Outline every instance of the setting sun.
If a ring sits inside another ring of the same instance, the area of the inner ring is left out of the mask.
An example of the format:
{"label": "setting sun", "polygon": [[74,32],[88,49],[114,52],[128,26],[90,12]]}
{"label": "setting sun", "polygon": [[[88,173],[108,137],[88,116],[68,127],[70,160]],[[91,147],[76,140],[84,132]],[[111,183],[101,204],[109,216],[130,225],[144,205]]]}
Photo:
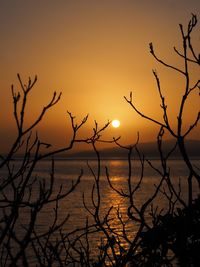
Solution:
{"label": "setting sun", "polygon": [[112,121],[112,125],[114,128],[118,128],[120,125],[120,121],[116,119]]}

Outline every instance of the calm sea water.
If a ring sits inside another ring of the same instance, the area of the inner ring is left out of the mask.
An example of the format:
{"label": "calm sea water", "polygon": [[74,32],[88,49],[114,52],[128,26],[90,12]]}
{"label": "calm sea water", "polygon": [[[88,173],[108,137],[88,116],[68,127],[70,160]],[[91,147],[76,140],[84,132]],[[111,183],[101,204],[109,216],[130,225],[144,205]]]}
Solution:
{"label": "calm sea water", "polygon": [[[73,182],[74,184],[82,169],[84,171],[80,182],[74,191],[65,199],[60,202],[59,207],[58,214],[62,219],[69,214],[70,218],[65,226],[65,230],[69,232],[85,226],[87,216],[92,223],[92,220],[83,205],[83,193],[86,205],[92,212],[93,208],[91,198],[93,185],[95,181],[95,177],[97,170],[97,162],[94,160],[55,160],[55,175],[54,194],[58,193],[60,189],[60,185],[62,185],[62,190],[67,191],[70,187]],[[127,230],[132,236],[137,230],[136,224],[127,219],[127,208],[129,204],[128,200],[116,193],[109,185],[106,175],[105,167],[107,167],[109,172],[110,180],[115,188],[120,191],[127,192],[128,188],[128,164],[126,160],[113,160],[101,160],[100,187],[100,213],[102,217],[113,207],[112,211],[110,215],[113,219],[111,225],[119,234],[122,230],[117,215],[117,210],[127,225]],[[159,174],[146,162],[144,168],[144,176],[140,187],[134,197],[134,203],[139,207],[152,195],[161,178]],[[187,181],[188,171],[184,164],[181,160],[169,160],[169,168],[173,185],[178,190],[180,182],[181,188],[181,195],[186,201],[187,197]],[[42,210],[38,220],[37,231],[42,232],[48,228],[48,224],[54,212],[55,205],[51,203]],[[47,184],[50,179],[51,167],[51,161],[46,160],[40,162],[34,171],[33,175],[46,180]],[[141,177],[141,166],[140,161],[136,160],[132,162],[132,186],[135,186]],[[165,211],[168,207],[168,203],[162,193],[159,193],[154,202],[154,206]],[[99,236],[93,236],[91,243],[95,249],[101,243]],[[161,167],[159,160],[151,160],[152,165],[160,171]],[[33,189],[33,197],[38,197],[38,189],[36,185]],[[195,183],[193,187],[194,194],[199,194],[198,187]],[[193,160],[193,164],[200,169],[200,164],[199,160]],[[15,162],[15,169],[21,162]],[[0,175],[5,175],[5,171],[1,171]],[[127,246],[126,242],[123,240],[125,248]],[[164,183],[161,190],[165,189]],[[23,214],[24,222],[26,213]]]}
{"label": "calm sea water", "polygon": [[[83,173],[80,184],[77,187],[75,191],[70,194],[64,201],[61,201],[59,208],[61,217],[70,214],[70,218],[68,222],[68,230],[72,230],[77,227],[81,227],[85,225],[86,216],[89,216],[83,205],[83,196],[88,207],[92,209],[91,193],[94,182],[94,173],[96,176],[97,164],[96,160],[55,160],[55,180],[54,191],[55,193],[59,191],[61,184],[64,191],[69,189],[73,181],[74,184],[82,169]],[[126,199],[118,194],[112,189],[110,187],[106,176],[105,167],[108,168],[110,179],[113,185],[117,190],[127,192],[128,188],[127,182],[128,178],[128,164],[126,160],[102,160],[101,164],[100,185],[101,204],[100,209],[101,214],[104,215],[109,210],[111,206],[116,209],[119,207],[122,214],[126,214],[129,203]],[[134,196],[134,201],[139,207],[152,195],[155,190],[155,186],[159,183],[161,178],[159,174],[150,167],[148,163],[145,163],[144,170],[144,176],[139,189]],[[169,166],[173,184],[178,191],[179,180],[180,181],[181,187],[181,196],[185,199],[187,199],[187,168],[181,160],[169,160]],[[34,173],[36,175],[40,178],[44,178],[49,181],[51,169],[51,161],[41,161],[37,166]],[[138,160],[132,162],[132,182],[133,186],[139,181],[142,167]],[[168,203],[162,193],[160,193],[154,202],[154,205],[161,209],[166,208]],[[52,211],[52,205],[49,205],[43,212],[41,218],[41,222],[40,226],[43,227],[46,223],[46,219]],[[160,162],[157,160],[152,160],[151,162],[154,167],[161,170]],[[200,161],[196,160],[192,162],[195,166],[200,167]],[[198,186],[194,183],[194,194],[198,194]],[[37,188],[35,188],[35,193],[37,194]]]}

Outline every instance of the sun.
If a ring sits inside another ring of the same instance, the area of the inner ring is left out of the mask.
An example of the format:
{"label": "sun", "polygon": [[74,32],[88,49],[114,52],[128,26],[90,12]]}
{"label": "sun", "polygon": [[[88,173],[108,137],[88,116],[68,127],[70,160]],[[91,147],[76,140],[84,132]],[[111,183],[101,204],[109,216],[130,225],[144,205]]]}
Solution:
{"label": "sun", "polygon": [[111,121],[113,122],[111,123],[114,128],[118,128],[120,125],[120,121],[116,119]]}

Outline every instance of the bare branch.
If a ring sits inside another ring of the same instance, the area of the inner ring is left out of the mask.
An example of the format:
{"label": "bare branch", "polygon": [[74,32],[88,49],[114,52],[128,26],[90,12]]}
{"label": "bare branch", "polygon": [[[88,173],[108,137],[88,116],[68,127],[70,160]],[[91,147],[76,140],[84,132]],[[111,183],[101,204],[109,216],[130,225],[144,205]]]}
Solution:
{"label": "bare branch", "polygon": [[42,119],[46,112],[46,111],[52,107],[57,104],[61,97],[61,94],[63,93],[59,93],[58,97],[56,92],[55,91],[51,100],[43,109],[41,113],[38,118],[37,118],[33,124],[23,131],[23,135],[27,133],[33,129]]}
{"label": "bare branch", "polygon": [[167,67],[176,71],[180,73],[185,76],[185,72],[180,69],[175,67],[172,65],[166,63],[162,60],[157,57],[154,51],[153,45],[151,42],[149,45],[150,48],[150,52],[157,61],[166,67]]}

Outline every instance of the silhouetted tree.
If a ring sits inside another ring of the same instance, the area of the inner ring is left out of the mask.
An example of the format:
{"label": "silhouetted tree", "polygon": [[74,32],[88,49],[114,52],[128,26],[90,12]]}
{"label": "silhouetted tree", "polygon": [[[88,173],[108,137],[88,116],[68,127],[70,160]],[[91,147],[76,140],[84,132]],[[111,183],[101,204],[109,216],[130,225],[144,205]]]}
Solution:
{"label": "silhouetted tree", "polygon": [[[40,140],[35,128],[42,120],[47,111],[57,104],[60,99],[61,95],[54,92],[53,96],[49,103],[43,108],[40,114],[33,123],[28,126],[25,122],[25,116],[27,104],[27,100],[31,91],[34,87],[37,80],[37,76],[32,81],[30,77],[27,84],[23,84],[22,79],[18,73],[18,79],[20,86],[20,91],[16,93],[12,85],[12,94],[14,110],[14,114],[17,130],[17,136],[9,152],[5,155],[1,155],[0,167],[2,171],[0,178],[0,206],[1,210],[0,229],[0,262],[1,266],[29,266],[29,255],[36,258],[39,264],[46,266],[50,266],[54,261],[61,262],[60,256],[56,248],[57,244],[52,243],[55,232],[59,232],[67,222],[69,215],[61,220],[58,218],[59,210],[59,202],[63,199],[67,198],[79,183],[82,175],[82,171],[77,176],[77,180],[68,187],[70,188],[65,188],[55,186],[55,176],[54,167],[55,163],[52,157],[52,161],[49,179],[42,178],[38,178],[34,171],[40,160],[70,150],[76,141],[76,136],[78,131],[87,120],[88,115],[82,120],[80,124],[75,124],[75,119],[69,112],[73,133],[68,146],[48,152],[50,145]],[[39,217],[46,210],[49,205],[52,209],[52,214],[49,214],[49,224],[44,231],[38,231]],[[19,153],[23,153],[22,159],[17,159]]]}

